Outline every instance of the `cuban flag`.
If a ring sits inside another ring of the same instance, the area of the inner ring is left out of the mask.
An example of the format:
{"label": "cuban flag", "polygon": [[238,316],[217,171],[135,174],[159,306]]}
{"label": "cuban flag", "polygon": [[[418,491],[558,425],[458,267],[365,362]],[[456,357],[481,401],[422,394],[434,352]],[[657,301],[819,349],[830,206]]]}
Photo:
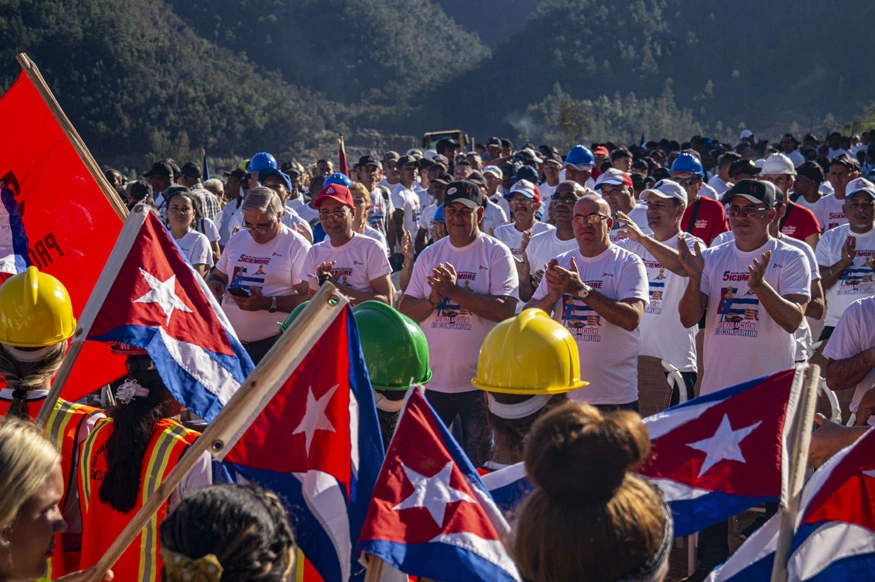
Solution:
{"label": "cuban flag", "polygon": [[13,275],[24,272],[30,264],[28,250],[29,244],[19,207],[13,193],[6,184],[0,183],[0,282]]}
{"label": "cuban flag", "polygon": [[482,480],[498,508],[507,515],[513,512],[518,506],[536,488],[528,479],[523,461],[481,476]]}
{"label": "cuban flag", "polygon": [[[88,329],[87,339],[102,342],[121,342],[147,351],[163,381],[176,400],[209,422],[213,419],[239,388],[254,367],[221,309],[199,274],[192,269],[155,214],[147,209],[131,213],[80,321],[81,326]],[[90,327],[82,322],[92,320]]]}
{"label": "cuban flag", "polygon": [[327,328],[297,367],[275,392],[266,396],[268,402],[237,443],[224,457],[224,466],[235,482],[253,482],[276,493],[286,506],[296,533],[296,542],[306,558],[326,582],[344,582],[363,578],[364,570],[354,559],[353,546],[359,536],[384,453],[373,395],[352,311],[347,305]]}
{"label": "cuban flag", "polygon": [[686,536],[766,501],[786,503],[789,466],[788,438],[800,399],[803,371],[791,369],[702,396],[644,419],[652,441],[652,453],[637,470],[661,488],[672,509],[676,537]]}
{"label": "cuban flag", "polygon": [[[875,568],[875,430],[870,430],[854,444],[842,450],[816,471],[803,490],[800,505],[800,519],[793,538],[787,567],[788,580],[810,581],[870,579]],[[771,576],[780,527],[780,513],[771,519],[742,545],[724,565],[711,574],[710,581],[766,580]]]}
{"label": "cuban flag", "polygon": [[377,557],[404,573],[447,582],[488,580],[495,581],[520,581],[519,575],[501,540],[509,532],[509,528],[470,461],[438,418],[420,390],[409,389],[399,421],[376,484],[365,524],[356,549]]}

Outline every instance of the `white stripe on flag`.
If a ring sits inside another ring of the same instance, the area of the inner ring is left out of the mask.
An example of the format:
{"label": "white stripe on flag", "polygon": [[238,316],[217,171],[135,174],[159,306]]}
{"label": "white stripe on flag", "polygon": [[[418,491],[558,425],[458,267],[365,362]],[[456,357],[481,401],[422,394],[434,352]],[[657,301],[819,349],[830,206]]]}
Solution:
{"label": "white stripe on flag", "polygon": [[842,522],[827,522],[812,533],[797,549],[791,556],[788,565],[788,579],[808,580],[814,577],[832,563],[859,555],[875,553],[875,533],[868,529],[858,525]]}
{"label": "white stripe on flag", "polygon": [[698,418],[707,410],[714,406],[721,404],[724,400],[719,400],[695,405],[688,406],[682,409],[670,409],[658,413],[643,419],[650,435],[651,441],[655,440],[680,426]]}
{"label": "white stripe on flag", "polygon": [[358,480],[359,464],[360,457],[359,452],[359,404],[354,391],[350,388],[349,411],[350,417],[349,428],[350,426],[351,467],[352,473],[356,481]]}
{"label": "white stripe on flag", "polygon": [[206,352],[202,347],[186,342],[182,342],[170,337],[163,327],[159,327],[161,338],[169,353],[176,363],[200,383],[211,393],[215,395],[223,406],[229,401],[240,387],[239,383],[228,370],[223,367]]}
{"label": "white stripe on flag", "polygon": [[739,580],[746,580],[748,576],[743,575],[745,569],[752,564],[766,557],[770,554],[774,557],[781,520],[781,514],[778,513],[771,518],[750,537],[744,543],[724,564],[710,574],[708,581],[713,582],[729,581],[740,574]]}
{"label": "white stripe on flag", "polygon": [[667,502],[682,501],[689,501],[713,493],[715,491],[691,487],[670,479],[662,479],[645,477],[653,484],[661,489]]}
{"label": "white stripe on flag", "polygon": [[489,491],[493,491],[516,482],[526,477],[526,471],[523,461],[487,474],[481,477],[483,482]]}
{"label": "white stripe on flag", "polygon": [[313,515],[321,525],[324,531],[331,541],[337,555],[341,571],[341,580],[348,580],[350,576],[352,543],[348,516],[345,495],[336,478],[324,471],[313,471],[293,474],[302,484],[302,496],[307,506]]}
{"label": "white stripe on flag", "polygon": [[442,543],[455,546],[469,551],[494,564],[509,574],[513,579],[521,581],[516,565],[508,554],[503,544],[496,540],[486,540],[469,532],[459,532],[450,534],[440,534],[429,541],[429,543]]}

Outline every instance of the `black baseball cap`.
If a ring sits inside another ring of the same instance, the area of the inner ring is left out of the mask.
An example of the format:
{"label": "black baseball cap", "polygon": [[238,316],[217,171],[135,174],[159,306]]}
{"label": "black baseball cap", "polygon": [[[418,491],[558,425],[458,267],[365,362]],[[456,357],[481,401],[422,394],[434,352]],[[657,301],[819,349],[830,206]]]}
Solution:
{"label": "black baseball cap", "polygon": [[160,161],[162,162],[155,162],[149,171],[143,174],[144,177],[149,177],[155,175],[169,177],[173,175],[173,171],[170,165],[166,162]]}
{"label": "black baseball cap", "polygon": [[360,158],[358,164],[359,167],[374,166],[381,170],[383,167],[381,161],[373,155],[365,155]]}
{"label": "black baseball cap", "polygon": [[741,173],[751,175],[759,174],[761,170],[749,159],[744,158],[733,162],[730,166],[729,173],[730,177],[733,177]]}
{"label": "black baseball cap", "polygon": [[487,142],[487,147],[492,146],[501,147],[501,142],[500,138],[496,137],[491,137]]}
{"label": "black baseball cap", "polygon": [[446,186],[453,182],[453,178],[450,174],[446,172],[442,172],[437,176],[433,179],[431,181],[435,183],[439,183]]}
{"label": "black baseball cap", "polygon": [[841,165],[851,171],[859,171],[860,167],[859,162],[855,159],[845,153],[843,153],[831,159],[829,163],[830,166],[835,165]]}
{"label": "black baseball cap", "polygon": [[419,166],[419,160],[415,156],[411,155],[404,155],[399,158],[397,162],[397,167],[401,167],[405,165],[412,164]]}
{"label": "black baseball cap", "polygon": [[446,137],[439,140],[434,148],[439,152],[447,147],[458,148],[459,144],[454,138]]}
{"label": "black baseball cap", "polygon": [[456,202],[458,202],[469,208],[474,209],[481,207],[483,198],[480,188],[476,183],[466,180],[451,182],[448,186],[444,202],[444,207]]}
{"label": "black baseball cap", "polygon": [[796,168],[797,175],[802,175],[819,184],[823,182],[824,178],[824,171],[818,163],[811,161],[807,161]]}
{"label": "black baseball cap", "polygon": [[743,179],[737,183],[728,191],[723,195],[722,202],[725,205],[729,204],[731,200],[737,196],[742,197],[754,203],[760,203],[765,204],[768,209],[775,208],[776,200],[776,189],[773,184],[759,180],[749,179]]}
{"label": "black baseball cap", "polygon": [[188,177],[195,178],[201,178],[202,174],[201,169],[199,165],[193,162],[188,162],[184,164],[181,170],[181,175]]}
{"label": "black baseball cap", "polygon": [[224,171],[223,174],[227,177],[233,177],[239,180],[243,180],[247,176],[247,172],[241,168],[237,168],[232,171]]}

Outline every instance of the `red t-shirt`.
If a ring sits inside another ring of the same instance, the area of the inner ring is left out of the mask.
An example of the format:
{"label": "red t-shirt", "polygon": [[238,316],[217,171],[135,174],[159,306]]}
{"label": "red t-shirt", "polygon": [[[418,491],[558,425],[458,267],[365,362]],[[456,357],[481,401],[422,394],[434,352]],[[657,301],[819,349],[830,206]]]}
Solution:
{"label": "red t-shirt", "polygon": [[811,210],[803,206],[791,202],[787,204],[787,209],[781,230],[782,233],[793,238],[804,241],[810,235],[822,232],[817,219]]}
{"label": "red t-shirt", "polygon": [[[723,205],[715,200],[698,196],[696,201],[687,207],[683,216],[681,226],[683,232],[689,233],[703,240],[708,246],[720,234],[729,230]],[[688,227],[694,210],[698,206],[695,222],[691,232]]]}

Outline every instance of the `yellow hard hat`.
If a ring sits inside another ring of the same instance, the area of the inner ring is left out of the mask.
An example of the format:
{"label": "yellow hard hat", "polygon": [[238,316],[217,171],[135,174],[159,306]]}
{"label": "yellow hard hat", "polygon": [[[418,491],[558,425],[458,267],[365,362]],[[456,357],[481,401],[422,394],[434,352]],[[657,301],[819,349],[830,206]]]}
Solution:
{"label": "yellow hard hat", "polygon": [[513,394],[529,395],[562,393],[582,388],[590,383],[580,379],[580,367],[578,350],[575,341],[566,328],[539,309],[527,309],[515,317],[501,322],[486,337],[481,347],[478,360],[477,376],[472,380],[472,385],[484,391]]}
{"label": "yellow hard hat", "polygon": [[73,315],[71,301],[67,290],[59,280],[52,276],[41,272],[35,267],[31,266],[24,272],[10,278],[0,286],[0,343],[16,347],[44,347],[64,341],[72,336],[76,327],[76,320]]}

